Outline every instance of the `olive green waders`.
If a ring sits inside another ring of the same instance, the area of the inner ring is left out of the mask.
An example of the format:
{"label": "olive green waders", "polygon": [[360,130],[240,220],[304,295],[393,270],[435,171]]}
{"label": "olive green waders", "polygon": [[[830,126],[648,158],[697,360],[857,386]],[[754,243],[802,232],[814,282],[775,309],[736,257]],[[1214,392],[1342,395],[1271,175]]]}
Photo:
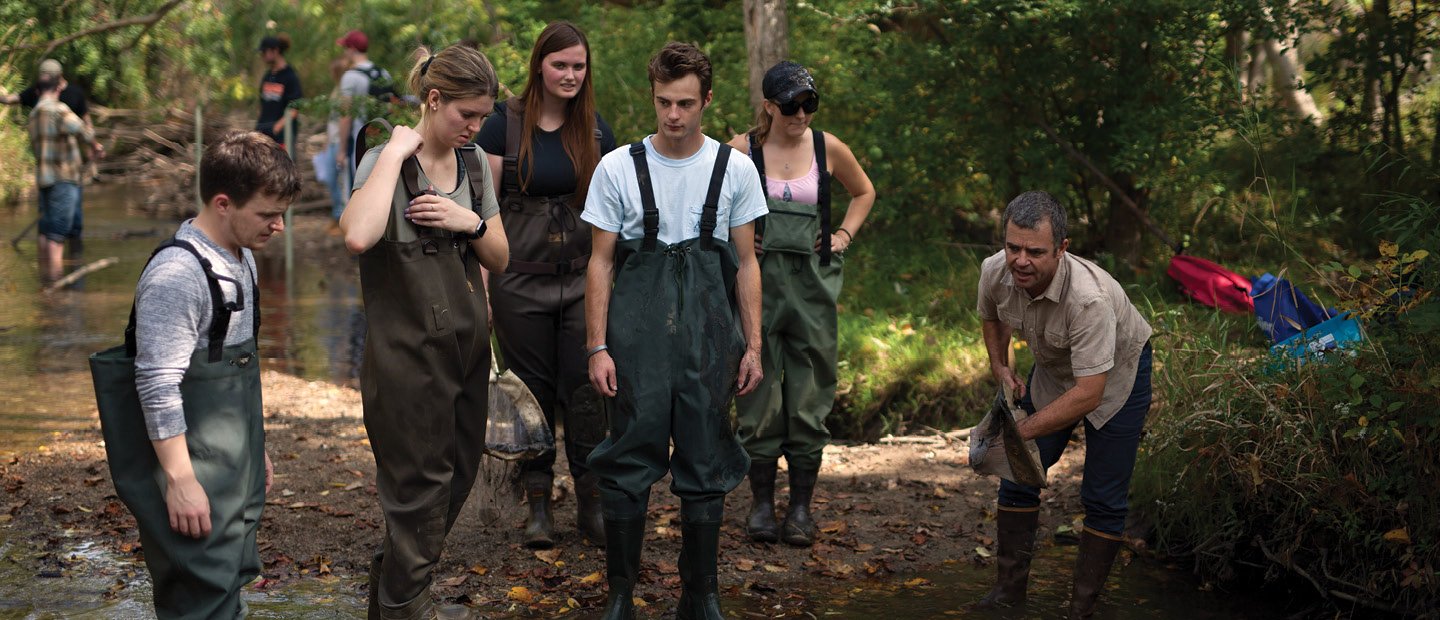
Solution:
{"label": "olive green waders", "polygon": [[[762,381],[753,393],[737,398],[739,435],[753,462],[750,476],[755,501],[747,528],[753,540],[771,542],[781,537],[794,544],[807,545],[814,541],[814,525],[809,516],[809,502],[830,434],[824,422],[833,408],[837,379],[837,301],[842,282],[843,257],[829,252],[830,232],[829,177],[827,170],[823,131],[813,130],[816,163],[820,171],[818,204],[813,205],[766,198],[770,213],[764,218],[761,266],[762,288]],[[791,503],[784,532],[775,522],[773,497],[776,462],[784,455],[791,474]],[[763,150],[751,136],[751,154],[765,186]]]}
{"label": "olive green waders", "polygon": [[[211,511],[211,534],[199,540],[171,530],[165,496],[165,478],[148,435],[135,384],[135,315],[133,306],[124,344],[90,356],[90,362],[109,465],[118,496],[134,514],[152,581],[155,612],[162,619],[226,619],[243,617],[247,611],[239,590],[261,573],[256,537],[264,501],[265,480],[261,385],[255,337],[238,345],[223,346],[231,314],[245,308],[244,285],[237,282],[237,302],[225,302],[217,280],[234,281],[214,273],[209,264],[188,242],[173,239],[160,245],[155,254],[167,247],[182,247],[200,260],[210,286],[213,311],[207,348],[195,350],[180,385],[187,429],[185,436],[195,475],[206,492]],[[257,334],[260,322],[258,298],[250,301]]]}
{"label": "olive green waders", "polygon": [[[470,253],[468,239],[442,230],[415,226],[392,213],[388,227],[410,226],[418,239],[396,242],[392,229],[359,259],[364,307],[368,326],[361,380],[364,421],[377,466],[377,490],[386,525],[385,539],[372,569],[371,618],[420,618],[429,615],[431,572],[441,553],[443,544],[475,482],[485,443],[490,358],[485,293],[477,260]],[[463,155],[471,178],[472,200],[480,201],[481,164],[471,149]],[[411,196],[418,195],[418,165],[412,156],[402,167],[401,178]]]}
{"label": "olive green waders", "polygon": [[[585,355],[585,269],[588,264],[591,245],[590,227],[580,221],[574,194],[539,196],[525,195],[519,180],[518,153],[522,137],[524,103],[512,98],[507,109],[506,148],[502,165],[501,192],[502,220],[511,251],[507,272],[490,275],[490,305],[500,352],[506,366],[524,382],[538,402],[553,435],[558,418],[564,429],[566,457],[576,486],[577,524],[582,534],[598,544],[604,537],[596,486],[585,463],[594,447],[605,437],[603,405],[588,381],[588,367]],[[531,514],[527,528],[527,544],[545,548],[554,543],[549,513],[549,497],[556,454],[552,451],[521,464]]]}
{"label": "olive green waders", "polygon": [[628,617],[628,598],[638,571],[649,488],[670,471],[673,492],[681,498],[682,523],[698,526],[687,530],[681,572],[696,578],[685,581],[686,599],[714,603],[716,548],[710,539],[718,535],[724,496],[743,480],[749,461],[730,424],[729,409],[744,345],[733,295],[738,261],[732,244],[714,239],[718,199],[731,147],[722,144],[712,175],[697,238],[669,245],[657,242],[659,214],[651,187],[643,142],[631,146],[644,205],[645,238],[620,241],[617,250],[615,283],[609,304],[607,343],[616,368],[617,395],[608,400],[609,435],[591,454],[589,465],[599,476],[607,533],[607,574],[612,588],[604,618]]}

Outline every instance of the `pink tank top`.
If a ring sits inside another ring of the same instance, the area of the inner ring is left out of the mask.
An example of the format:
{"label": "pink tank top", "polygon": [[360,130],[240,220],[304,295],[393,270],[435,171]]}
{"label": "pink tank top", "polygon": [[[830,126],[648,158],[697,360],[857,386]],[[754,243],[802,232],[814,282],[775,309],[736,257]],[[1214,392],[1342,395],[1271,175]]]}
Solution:
{"label": "pink tank top", "polygon": [[812,157],[812,163],[808,172],[801,178],[789,180],[778,180],[767,174],[766,179],[767,191],[769,199],[806,204],[818,204],[818,192],[819,174],[818,161]]}

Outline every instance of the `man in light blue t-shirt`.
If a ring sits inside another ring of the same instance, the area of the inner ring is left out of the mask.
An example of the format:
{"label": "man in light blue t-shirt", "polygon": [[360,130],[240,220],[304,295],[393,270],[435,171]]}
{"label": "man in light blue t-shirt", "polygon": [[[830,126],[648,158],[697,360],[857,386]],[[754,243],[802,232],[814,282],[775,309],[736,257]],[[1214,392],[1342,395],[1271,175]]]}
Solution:
{"label": "man in light blue t-shirt", "polygon": [[594,172],[581,218],[594,226],[586,294],[587,351],[591,384],[608,399],[609,435],[590,455],[588,465],[599,477],[605,523],[608,597],[603,619],[633,618],[632,594],[639,568],[650,487],[670,471],[674,493],[681,498],[682,548],[678,563],[682,586],[677,618],[720,618],[716,565],[724,496],[744,479],[750,462],[731,425],[729,411],[734,395],[750,393],[760,383],[760,274],[754,250],[754,221],[768,212],[754,164],[700,132],[703,114],[712,99],[710,60],[694,46],[670,42],[651,59],[649,70],[658,128],[654,135],[605,155]]}

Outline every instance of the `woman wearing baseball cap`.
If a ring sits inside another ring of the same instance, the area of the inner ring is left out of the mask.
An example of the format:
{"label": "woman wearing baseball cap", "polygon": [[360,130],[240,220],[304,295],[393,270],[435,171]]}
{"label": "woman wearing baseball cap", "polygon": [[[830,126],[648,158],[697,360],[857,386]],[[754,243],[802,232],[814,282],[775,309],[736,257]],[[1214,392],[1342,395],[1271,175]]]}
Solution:
{"label": "woman wearing baseball cap", "polygon": [[[876,195],[872,183],[851,151],[840,139],[810,127],[821,100],[812,75],[798,63],[781,61],[767,71],[762,82],[763,100],[753,129],[730,140],[730,145],[752,156],[767,194],[769,213],[757,229],[756,250],[760,257],[762,280],[763,381],[753,393],[736,399],[740,437],[752,461],[749,473],[753,502],[746,530],[753,541],[810,546],[817,532],[809,510],[824,447],[831,436],[824,423],[833,406],[837,377],[837,298],[841,286],[844,255],[871,210]],[[783,525],[776,522],[774,496],[778,459],[786,458],[790,482],[790,501]],[[840,181],[852,198],[840,226],[831,226],[829,181],[832,176]]]}

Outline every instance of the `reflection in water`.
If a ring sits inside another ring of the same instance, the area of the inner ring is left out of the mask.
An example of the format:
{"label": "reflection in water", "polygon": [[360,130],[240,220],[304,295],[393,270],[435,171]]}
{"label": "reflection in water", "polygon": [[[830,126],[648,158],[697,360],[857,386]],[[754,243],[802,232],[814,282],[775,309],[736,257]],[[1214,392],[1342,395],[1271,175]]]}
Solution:
{"label": "reflection in water", "polygon": [[327,302],[324,314],[324,321],[331,329],[323,330],[331,381],[359,389],[359,371],[364,349],[364,342],[367,324],[361,300],[357,274],[349,274],[327,281]]}

